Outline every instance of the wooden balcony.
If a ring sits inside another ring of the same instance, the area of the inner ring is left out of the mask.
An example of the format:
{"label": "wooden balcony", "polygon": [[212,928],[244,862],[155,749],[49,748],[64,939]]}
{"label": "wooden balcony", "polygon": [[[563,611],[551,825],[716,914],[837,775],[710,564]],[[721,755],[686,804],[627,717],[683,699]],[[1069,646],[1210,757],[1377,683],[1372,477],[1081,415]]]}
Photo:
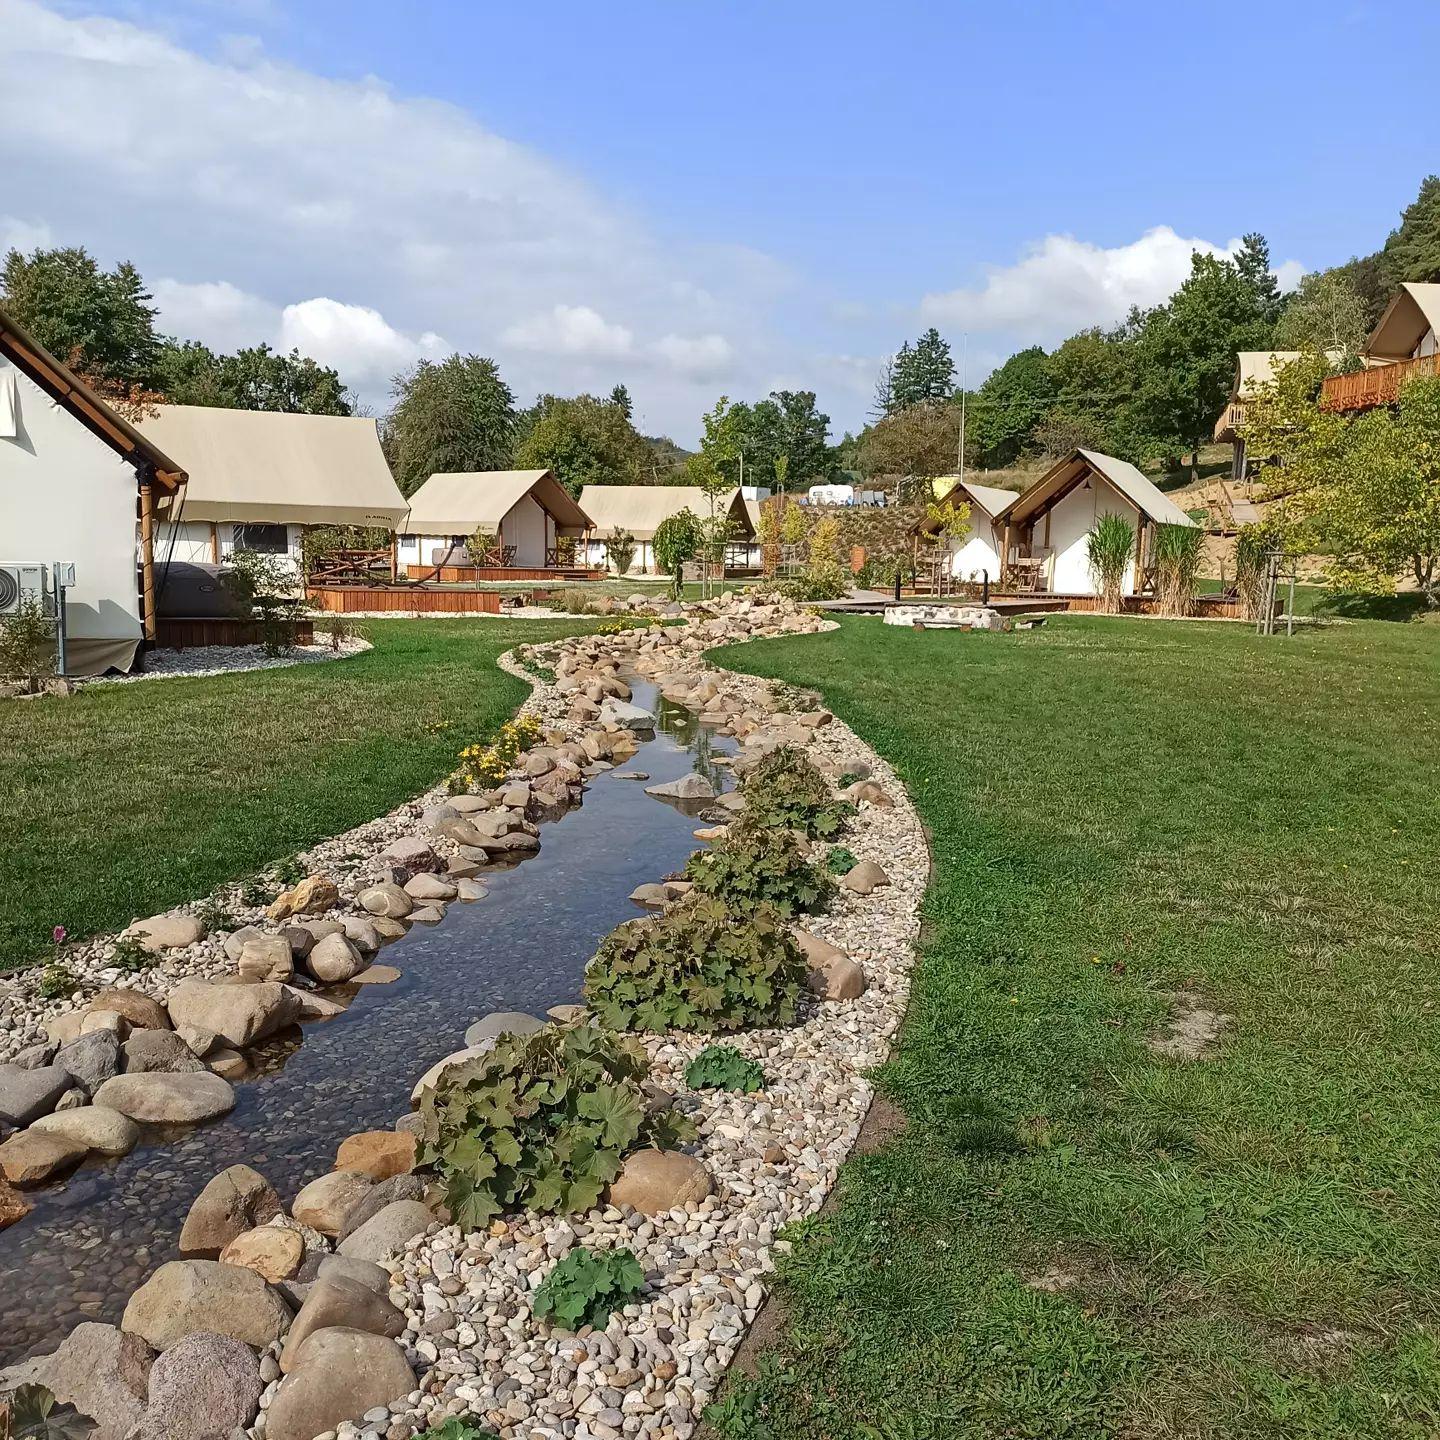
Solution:
{"label": "wooden balcony", "polygon": [[1216,442],[1229,442],[1234,440],[1245,424],[1246,406],[1244,401],[1236,400],[1228,404],[1214,427],[1213,437]]}
{"label": "wooden balcony", "polygon": [[1437,375],[1437,356],[1424,356],[1325,379],[1322,386],[1320,409],[1337,412],[1363,410],[1396,403],[1403,384],[1417,375]]}

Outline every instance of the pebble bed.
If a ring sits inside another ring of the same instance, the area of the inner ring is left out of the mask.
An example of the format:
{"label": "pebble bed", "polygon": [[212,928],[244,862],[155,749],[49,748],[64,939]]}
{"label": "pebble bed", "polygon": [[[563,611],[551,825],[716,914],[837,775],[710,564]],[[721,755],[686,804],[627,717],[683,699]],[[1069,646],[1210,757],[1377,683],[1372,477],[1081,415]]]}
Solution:
{"label": "pebble bed", "polygon": [[145,670],[131,674],[94,677],[77,682],[82,686],[129,684],[158,679],[206,676],[278,668],[350,658],[372,648],[370,642],[358,637],[343,639],[338,650],[329,644],[297,646],[277,654],[268,653],[263,645],[235,646],[203,646],[180,649],[158,649],[145,654]]}

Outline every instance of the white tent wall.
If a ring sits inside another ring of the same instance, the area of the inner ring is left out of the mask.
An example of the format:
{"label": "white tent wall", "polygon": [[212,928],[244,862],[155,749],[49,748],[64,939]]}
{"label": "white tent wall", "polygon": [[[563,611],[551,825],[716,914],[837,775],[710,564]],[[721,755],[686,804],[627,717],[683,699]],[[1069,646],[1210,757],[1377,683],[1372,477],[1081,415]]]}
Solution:
{"label": "white tent wall", "polygon": [[[162,525],[156,529],[155,561],[158,567],[168,560],[200,564],[215,564],[217,541],[219,559],[221,563],[238,549],[236,542],[237,526],[234,522],[219,521],[214,523],[214,530],[210,521],[186,521],[182,519],[176,526]],[[273,526],[277,532],[283,530],[285,548],[282,556],[279,551],[272,551],[278,558],[287,558],[298,573],[303,559],[303,527],[298,525]]]}
{"label": "white tent wall", "polygon": [[74,562],[77,585],[67,593],[66,616],[72,674],[98,673],[111,666],[129,670],[143,633],[137,588],[137,482],[134,468],[7,360],[0,356],[0,382],[13,387],[17,402],[13,435],[0,436],[0,561]]}
{"label": "white tent wall", "polygon": [[[1104,515],[1119,514],[1135,529],[1139,520],[1139,513],[1135,506],[1100,476],[1092,474],[1089,486],[1077,485],[1048,512],[1048,541],[1046,516],[1039,517],[1035,526],[1033,554],[1047,547],[1051,553],[1049,589],[1058,594],[1093,595],[1097,593],[1097,584],[1089,565],[1088,540],[1098,520]],[[1122,585],[1122,594],[1135,594],[1135,572],[1133,558],[1126,570]]]}
{"label": "white tent wall", "polygon": [[541,568],[545,567],[547,546],[553,527],[544,509],[531,496],[526,495],[516,502],[500,521],[500,543],[507,548],[514,547],[513,564],[518,567]]}
{"label": "white tent wall", "polygon": [[999,554],[1002,542],[996,538],[990,518],[972,513],[970,529],[963,535],[955,536],[950,539],[951,559],[950,575],[959,580],[977,580],[986,575],[993,583],[999,580],[1001,567]]}

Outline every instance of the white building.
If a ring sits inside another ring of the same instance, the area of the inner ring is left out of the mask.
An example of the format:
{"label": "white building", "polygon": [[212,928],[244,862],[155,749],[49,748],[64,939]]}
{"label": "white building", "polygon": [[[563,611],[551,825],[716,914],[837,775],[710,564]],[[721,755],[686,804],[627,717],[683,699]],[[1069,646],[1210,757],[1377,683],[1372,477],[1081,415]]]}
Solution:
{"label": "white building", "polygon": [[451,564],[470,564],[466,543],[478,532],[494,541],[486,566],[520,570],[573,569],[585,565],[583,535],[590,527],[590,517],[548,470],[434,474],[411,496],[409,516],[401,527],[399,558],[415,579],[415,570],[448,558]]}
{"label": "white building", "polygon": [[[637,549],[628,573],[656,573],[652,543],[655,532],[663,521],[687,509],[699,519],[708,519],[711,513],[711,500],[700,487],[656,485],[592,485],[582,488],[579,505],[591,519],[591,532],[586,543],[589,564],[604,568],[608,563],[604,541],[617,530],[627,531],[633,538]],[[733,547],[737,547],[737,554],[748,558],[755,536],[755,525],[739,488],[726,492],[714,501],[714,514],[729,517]]]}
{"label": "white building", "polygon": [[190,476],[181,504],[155,545],[159,558],[218,565],[237,549],[290,557],[299,574],[305,528],[323,525],[355,526],[395,532],[409,510],[388,468],[374,418],[261,412],[213,407],[163,405],[139,422],[144,434],[182,461]]}
{"label": "white building", "polygon": [[[934,481],[937,489],[945,485],[939,504],[951,506],[964,502],[969,508],[969,529],[963,534],[949,537],[949,572],[956,580],[975,581],[987,578],[994,584],[1001,579],[1001,557],[1004,540],[1003,521],[1019,495],[1015,492],[946,476]],[[938,527],[926,518],[915,527],[914,533],[921,536],[934,535]]]}
{"label": "white building", "polygon": [[0,309],[0,562],[74,563],[76,584],[67,591],[65,611],[69,675],[97,674],[111,668],[129,671],[143,642],[156,636],[156,615],[152,533],[186,480],[184,470],[150,437],[137,431]]}

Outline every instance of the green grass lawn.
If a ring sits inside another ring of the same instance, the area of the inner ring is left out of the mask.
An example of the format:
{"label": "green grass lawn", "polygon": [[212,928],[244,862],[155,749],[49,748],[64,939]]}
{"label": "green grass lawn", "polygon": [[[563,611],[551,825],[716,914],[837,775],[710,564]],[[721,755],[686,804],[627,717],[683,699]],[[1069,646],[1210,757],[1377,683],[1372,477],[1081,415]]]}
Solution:
{"label": "green grass lawn", "polygon": [[84,689],[73,698],[0,703],[5,825],[0,826],[0,969],[38,957],[58,923],[76,937],[107,930],[210,890],[384,812],[431,785],[451,768],[458,750],[502,724],[528,692],[522,682],[494,668],[494,659],[511,646],[586,631],[586,621],[365,621],[374,650],[339,662],[231,675]]}
{"label": "green grass lawn", "polygon": [[[1262,642],[1244,627],[1067,617],[1032,633],[918,633],[847,618],[838,632],[722,650],[721,663],[812,687],[897,767],[931,832],[935,867],[911,1006],[896,1054],[877,1078],[907,1122],[901,1134],[846,1167],[834,1209],[802,1226],[781,1275],[782,1330],[757,1380],[732,1383],[715,1420],[729,1440],[918,1440],[922,1437],[1419,1437],[1440,1434],[1440,904],[1435,868],[1440,761],[1440,624],[1350,623]],[[1210,1060],[1162,1060],[1145,1046],[1180,992],[1235,1017]]]}

